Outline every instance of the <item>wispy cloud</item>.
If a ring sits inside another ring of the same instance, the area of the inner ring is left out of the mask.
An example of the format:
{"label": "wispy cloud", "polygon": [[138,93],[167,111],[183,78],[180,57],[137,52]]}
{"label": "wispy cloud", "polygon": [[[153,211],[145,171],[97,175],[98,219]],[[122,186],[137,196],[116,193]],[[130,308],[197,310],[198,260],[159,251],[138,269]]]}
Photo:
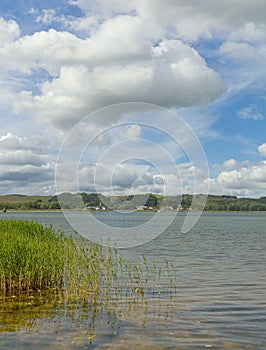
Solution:
{"label": "wispy cloud", "polygon": [[238,116],[242,119],[248,120],[248,119],[256,121],[262,120],[264,119],[263,116],[256,105],[249,105],[251,106],[244,107],[240,109],[237,113]]}

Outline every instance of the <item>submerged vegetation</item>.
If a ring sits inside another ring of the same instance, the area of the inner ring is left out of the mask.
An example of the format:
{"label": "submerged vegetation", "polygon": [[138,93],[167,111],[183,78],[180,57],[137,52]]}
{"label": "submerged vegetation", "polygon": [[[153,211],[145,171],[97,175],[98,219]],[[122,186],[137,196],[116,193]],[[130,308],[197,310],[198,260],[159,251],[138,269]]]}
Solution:
{"label": "submerged vegetation", "polygon": [[[160,292],[156,289],[161,275],[161,267],[149,269],[146,257],[142,256],[135,263],[125,261],[122,255],[118,254],[115,248],[107,248],[95,243],[90,243],[79,236],[67,235],[61,232],[57,232],[51,227],[45,227],[38,223],[29,221],[7,220],[0,220],[0,295],[5,296],[27,292],[49,290],[53,291],[59,297],[65,300],[75,299],[86,300],[92,295],[103,300],[118,299],[137,295],[142,296],[147,293],[154,294]],[[169,288],[173,289],[173,276],[170,271],[167,263],[164,270],[169,281]]]}

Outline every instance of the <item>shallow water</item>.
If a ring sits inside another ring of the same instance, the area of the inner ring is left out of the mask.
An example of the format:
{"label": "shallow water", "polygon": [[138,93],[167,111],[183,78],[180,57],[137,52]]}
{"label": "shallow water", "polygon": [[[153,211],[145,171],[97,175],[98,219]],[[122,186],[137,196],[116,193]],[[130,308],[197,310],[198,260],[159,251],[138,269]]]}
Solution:
{"label": "shallow water", "polygon": [[[111,302],[104,308],[93,309],[90,304],[62,304],[50,295],[32,295],[23,300],[12,298],[0,302],[0,349],[174,349],[266,349],[266,213],[205,213],[195,227],[189,233],[181,234],[181,227],[185,214],[179,213],[172,224],[157,238],[145,245],[119,251],[129,260],[134,260],[143,254],[147,256],[150,266],[161,266],[166,269],[165,258],[170,266],[169,270],[173,280],[172,288],[169,288],[169,280],[165,276],[169,273],[162,274],[161,280],[157,282],[154,294],[137,295],[129,302],[123,300]],[[10,213],[0,213],[0,218],[12,217],[34,220],[70,232],[71,230],[61,213]],[[121,214],[113,213],[97,213],[98,218],[114,226],[123,226],[128,219],[132,227],[134,222],[139,224],[147,220],[148,213]],[[72,213],[79,220],[84,213]],[[162,217],[174,213],[160,213]]]}

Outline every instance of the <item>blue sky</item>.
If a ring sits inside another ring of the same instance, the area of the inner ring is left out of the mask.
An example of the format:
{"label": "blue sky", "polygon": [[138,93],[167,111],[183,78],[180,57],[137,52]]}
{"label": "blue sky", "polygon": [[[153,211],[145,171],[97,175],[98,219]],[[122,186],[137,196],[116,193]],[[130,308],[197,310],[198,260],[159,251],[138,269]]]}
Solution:
{"label": "blue sky", "polygon": [[[80,189],[89,191],[95,187],[105,194],[115,194],[151,192],[170,194],[204,192],[251,197],[266,196],[266,59],[266,4],[264,0],[244,1],[188,0],[108,0],[12,1],[2,0],[0,6],[0,80],[1,85],[0,106],[0,193],[56,194],[55,170],[66,160],[59,156],[61,149],[69,153],[63,174],[60,174],[60,189],[71,190],[74,178]],[[79,164],[75,174],[70,174],[75,168],[73,164],[78,158]],[[113,104],[120,104],[120,108],[112,108]]]}

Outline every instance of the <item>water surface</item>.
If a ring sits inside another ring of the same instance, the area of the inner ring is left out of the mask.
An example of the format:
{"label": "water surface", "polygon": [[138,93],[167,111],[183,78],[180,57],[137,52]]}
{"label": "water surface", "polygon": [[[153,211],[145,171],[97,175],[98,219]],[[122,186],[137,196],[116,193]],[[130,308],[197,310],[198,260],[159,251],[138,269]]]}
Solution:
{"label": "water surface", "polygon": [[[107,309],[95,311],[89,306],[73,304],[62,305],[48,295],[43,295],[39,298],[34,295],[21,302],[15,298],[0,302],[0,349],[186,349],[250,349],[259,350],[266,349],[266,227],[266,213],[205,213],[195,227],[189,233],[181,234],[181,228],[185,214],[179,213],[170,227],[161,235],[145,245],[120,251],[127,259],[133,261],[145,253],[151,267],[157,266],[166,269],[165,258],[170,267],[169,271],[173,276],[173,286],[169,289],[169,279],[163,277],[157,284],[153,295],[138,296],[129,304],[121,300],[119,305],[110,303]],[[71,229],[60,212],[43,213],[35,212],[0,213],[0,218],[11,218],[35,220],[43,224],[52,226],[70,233]],[[147,220],[148,213],[121,214],[113,213],[97,213],[99,219],[112,226],[125,227],[127,220],[129,225],[138,225]],[[76,219],[81,221],[83,213],[75,212]],[[159,213],[163,216],[167,215],[175,215],[172,213]],[[142,233],[136,226],[136,232]]]}

